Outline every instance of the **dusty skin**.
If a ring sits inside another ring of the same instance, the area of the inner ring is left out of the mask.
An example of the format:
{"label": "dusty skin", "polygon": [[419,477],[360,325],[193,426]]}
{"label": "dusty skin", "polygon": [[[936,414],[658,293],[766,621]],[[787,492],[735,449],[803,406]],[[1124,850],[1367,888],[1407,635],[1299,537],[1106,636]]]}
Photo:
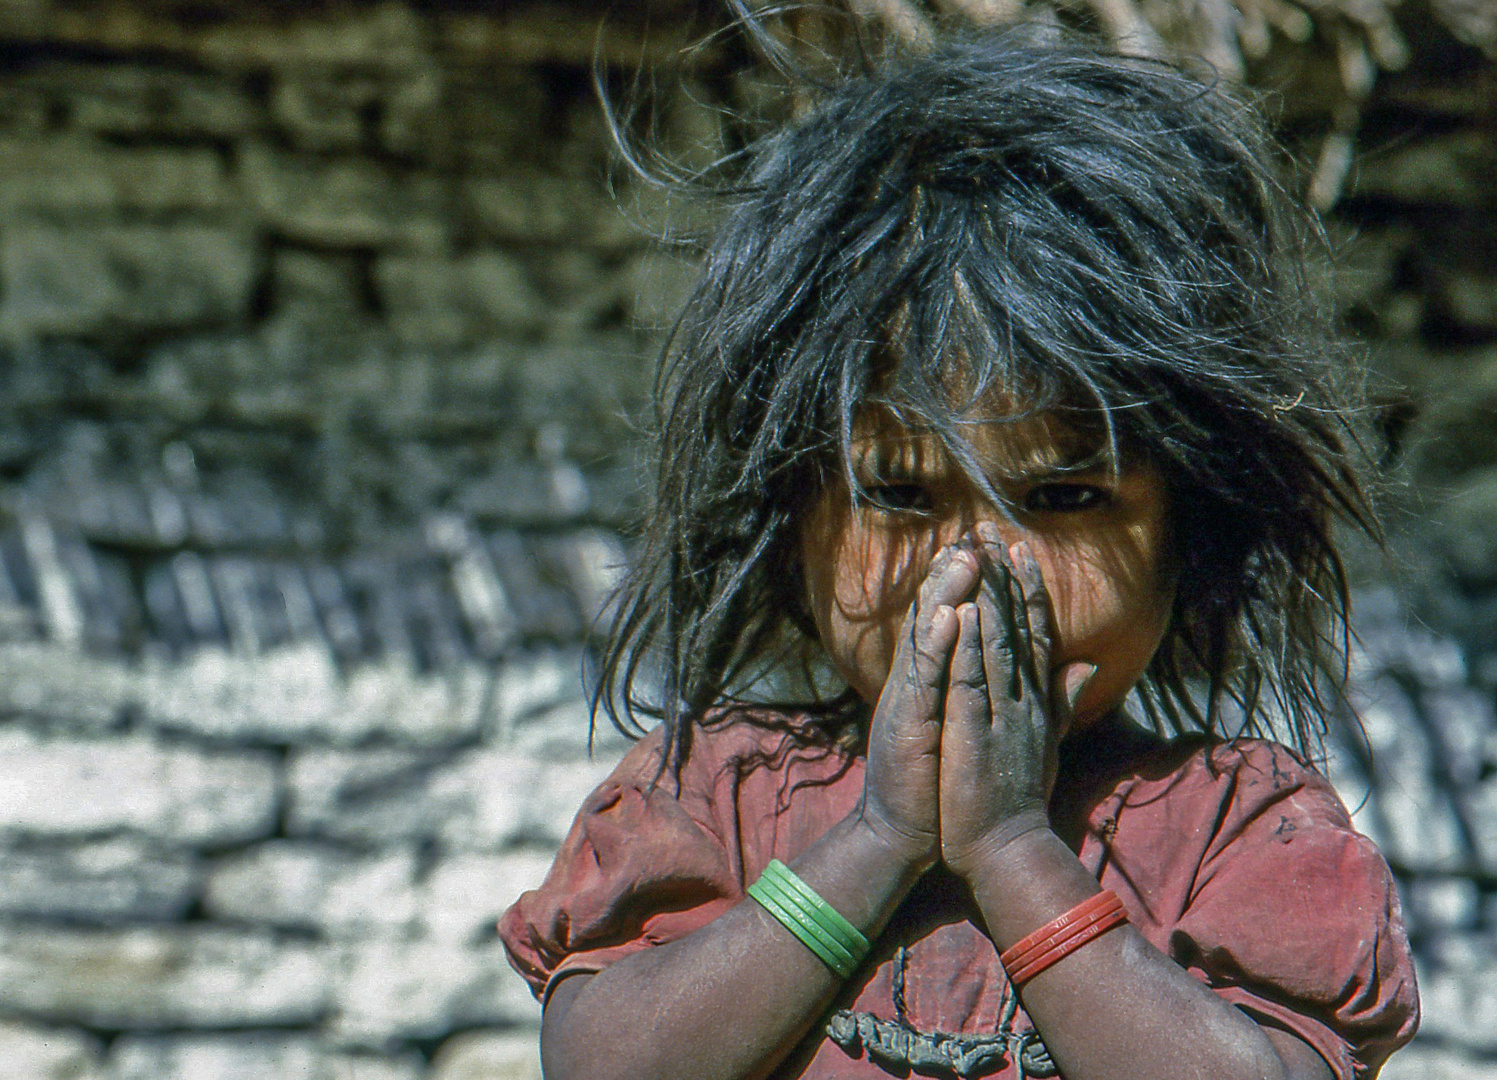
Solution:
{"label": "dusty skin", "polygon": [[[982,450],[992,478],[1021,508],[1010,520],[937,461],[920,440],[869,440],[858,459],[878,505],[858,505],[832,491],[804,537],[810,603],[831,658],[873,706],[861,804],[794,859],[791,870],[870,937],[876,936],[919,876],[939,860],[965,881],[999,950],[1098,893],[1098,884],[1046,822],[1061,730],[1106,727],[1113,708],[1144,669],[1164,629],[1169,605],[1163,493],[1148,469],[1094,470],[1053,435],[997,439]],[[550,1080],[624,1078],[736,1080],[769,1076],[801,1040],[839,987],[834,974],[757,903],[745,900],[694,933],[556,984],[544,1013],[542,1058]],[[1036,976],[1024,989],[1025,1007],[1067,1080],[1325,1080],[1332,1074],[1323,1059],[1299,1037],[1258,1024],[1199,983],[1126,924]]]}
{"label": "dusty skin", "polygon": [[1085,726],[1112,711],[1141,677],[1165,629],[1173,590],[1166,549],[1167,505],[1157,473],[1141,462],[1126,462],[1114,472],[1087,441],[1071,436],[1055,420],[1037,418],[1013,423],[973,424],[972,448],[988,468],[988,481],[1011,505],[1008,514],[991,503],[930,438],[901,432],[887,424],[854,446],[855,475],[880,505],[834,489],[823,497],[804,534],[802,553],[811,609],[829,657],[864,700],[876,701],[888,674],[905,616],[938,551],[952,543],[1029,544],[1053,608],[1052,663],[1057,674],[1083,678],[1086,664],[1097,667],[1075,707],[1073,723]]}

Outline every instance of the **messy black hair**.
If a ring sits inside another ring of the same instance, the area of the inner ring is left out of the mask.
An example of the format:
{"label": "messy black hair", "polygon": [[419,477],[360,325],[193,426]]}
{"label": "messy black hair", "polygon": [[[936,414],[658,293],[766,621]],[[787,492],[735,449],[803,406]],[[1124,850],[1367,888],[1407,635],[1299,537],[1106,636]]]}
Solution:
{"label": "messy black hair", "polygon": [[[699,281],[664,350],[656,388],[657,486],[603,655],[596,701],[623,730],[641,730],[640,716],[661,717],[677,761],[689,752],[694,722],[738,697],[797,640],[814,640],[798,566],[801,523],[831,482],[858,491],[850,444],[872,408],[935,437],[978,484],[986,482],[963,426],[968,407],[996,391],[1024,402],[1023,415],[1059,410],[1076,426],[1101,432],[1109,459],[1141,454],[1166,481],[1177,586],[1168,631],[1135,695],[1146,720],[1165,733],[1276,734],[1313,758],[1346,672],[1348,588],[1332,527],[1338,517],[1376,537],[1358,434],[1360,367],[1336,338],[1315,279],[1317,228],[1277,176],[1274,149],[1254,108],[1227,91],[1175,68],[1021,30],[949,40],[917,55],[889,56],[819,91],[802,116],[749,146],[734,182],[723,186]],[[857,718],[849,691],[793,703],[829,731]]]}

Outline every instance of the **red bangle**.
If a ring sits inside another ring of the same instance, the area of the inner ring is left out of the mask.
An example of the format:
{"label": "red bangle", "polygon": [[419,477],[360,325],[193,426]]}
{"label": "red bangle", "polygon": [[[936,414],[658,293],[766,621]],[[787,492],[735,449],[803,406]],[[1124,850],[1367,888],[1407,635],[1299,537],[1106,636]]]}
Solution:
{"label": "red bangle", "polygon": [[1043,927],[1049,933],[1038,937],[1033,934],[1003,953],[1000,959],[1007,970],[1015,970],[1027,965],[1029,961],[1040,954],[1061,944],[1094,923],[1122,909],[1121,901],[1111,892],[1103,892]]}
{"label": "red bangle", "polygon": [[1126,914],[1119,910],[1093,924],[1064,942],[1045,952],[1011,974],[1009,978],[1015,989],[1019,989],[1038,974],[1105,932],[1127,921]]}
{"label": "red bangle", "polygon": [[999,960],[1007,969],[1020,957],[1056,934],[1100,908],[1110,906],[1118,901],[1116,895],[1109,890],[1102,890],[1024,937],[1002,953]]}
{"label": "red bangle", "polygon": [[1016,990],[1041,972],[1097,937],[1127,920],[1126,913],[1117,897],[1109,891],[1104,891],[1042,927],[1003,953],[999,958]]}

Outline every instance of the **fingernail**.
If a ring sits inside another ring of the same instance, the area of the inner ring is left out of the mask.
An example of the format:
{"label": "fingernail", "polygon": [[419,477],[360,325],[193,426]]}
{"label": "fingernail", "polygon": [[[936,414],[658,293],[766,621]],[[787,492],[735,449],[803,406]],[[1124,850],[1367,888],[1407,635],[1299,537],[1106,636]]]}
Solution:
{"label": "fingernail", "polygon": [[1080,663],[1068,666],[1063,676],[1065,698],[1069,709],[1074,712],[1077,703],[1097,671],[1096,665],[1085,663]]}

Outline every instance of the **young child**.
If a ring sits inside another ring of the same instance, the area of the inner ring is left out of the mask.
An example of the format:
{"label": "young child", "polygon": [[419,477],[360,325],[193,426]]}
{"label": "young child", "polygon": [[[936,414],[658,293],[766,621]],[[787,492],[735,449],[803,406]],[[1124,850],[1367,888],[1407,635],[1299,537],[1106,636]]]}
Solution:
{"label": "young child", "polygon": [[[1331,521],[1373,529],[1355,462],[1353,368],[1334,346],[1305,268],[1305,224],[1275,184],[1251,115],[1219,91],[1162,66],[1013,34],[947,45],[829,89],[805,116],[753,147],[669,348],[659,386],[658,492],[605,659],[604,704],[663,718],[583,806],[543,886],[522,896],[500,924],[512,961],[545,1003],[541,1054],[548,1078],[1064,1076],[1067,1080],[1369,1078],[1418,1023],[1413,970],[1389,869],[1309,761],[1335,695],[1347,599]],[[1273,717],[1289,746],[1261,740]]]}

